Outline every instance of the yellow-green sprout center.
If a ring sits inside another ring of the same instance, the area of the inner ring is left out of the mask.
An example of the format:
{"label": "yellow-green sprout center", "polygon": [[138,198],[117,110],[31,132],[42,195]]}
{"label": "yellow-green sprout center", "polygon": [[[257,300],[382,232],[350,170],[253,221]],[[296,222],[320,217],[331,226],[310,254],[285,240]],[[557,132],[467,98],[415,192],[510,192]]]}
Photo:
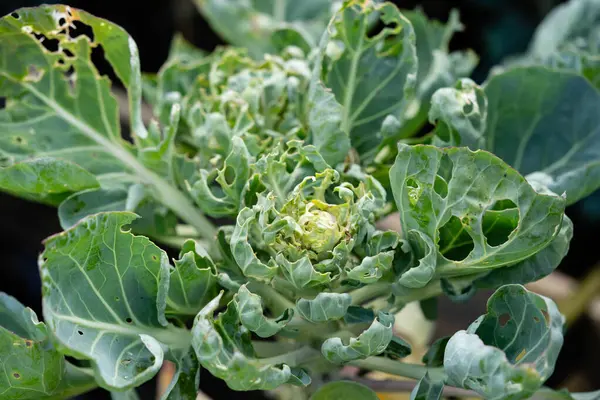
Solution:
{"label": "yellow-green sprout center", "polygon": [[299,217],[298,222],[300,227],[299,240],[305,248],[314,252],[318,256],[323,256],[334,248],[340,241],[344,234],[344,229],[339,223],[335,215],[327,211],[321,210],[315,207],[315,203],[312,202],[307,204],[305,212]]}

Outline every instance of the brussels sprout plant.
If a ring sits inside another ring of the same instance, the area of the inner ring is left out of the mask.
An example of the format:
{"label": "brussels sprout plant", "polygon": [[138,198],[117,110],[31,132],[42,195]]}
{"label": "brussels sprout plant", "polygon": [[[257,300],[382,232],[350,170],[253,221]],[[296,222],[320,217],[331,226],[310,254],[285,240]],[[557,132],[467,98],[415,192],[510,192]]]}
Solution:
{"label": "brussels sprout plant", "polygon": [[[600,1],[573,0],[552,12],[539,28],[528,52],[494,69],[482,86],[468,78],[478,59],[471,51],[450,52],[449,40],[462,27],[456,12],[444,23],[428,19],[420,10],[399,10],[393,3],[365,0],[241,1],[195,0],[202,15],[231,45],[207,54],[176,37],[167,61],[156,75],[142,75],[136,43],[121,27],[64,4],[20,9],[0,19],[0,154],[0,189],[18,197],[56,206],[63,231],[45,240],[39,260],[43,298],[43,320],[8,294],[0,294],[0,399],[66,399],[102,386],[116,397],[136,398],[135,388],[155,377],[165,362],[175,363],[176,371],[163,399],[195,399],[205,373],[214,375],[235,391],[270,390],[281,399],[377,398],[370,388],[339,380],[345,365],[417,380],[410,398],[436,400],[455,387],[472,397],[492,399],[597,399],[600,393],[571,394],[542,386],[552,373],[563,342],[564,319],[554,302],[523,287],[553,272],[567,252],[574,228],[564,209],[600,187]],[[413,349],[398,333],[398,313],[407,305],[446,296],[461,302],[482,288],[494,289],[486,313],[452,336],[434,343],[420,365],[403,361]],[[401,231],[381,229],[381,219],[399,218]],[[119,103],[113,89],[120,84],[127,91],[127,101]],[[103,76],[96,65],[102,56],[112,71]],[[143,118],[142,100],[153,108],[150,123]],[[159,245],[180,250],[172,260]]]}

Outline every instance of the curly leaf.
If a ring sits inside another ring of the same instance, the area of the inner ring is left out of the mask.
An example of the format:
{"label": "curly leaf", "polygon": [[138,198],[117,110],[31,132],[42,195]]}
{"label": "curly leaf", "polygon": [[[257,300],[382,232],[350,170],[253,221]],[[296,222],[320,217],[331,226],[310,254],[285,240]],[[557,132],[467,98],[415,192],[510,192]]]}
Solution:
{"label": "curly leaf", "polygon": [[0,189],[15,195],[39,201],[53,205],[58,205],[60,201],[69,195],[86,189],[97,188],[99,184],[95,176],[72,162],[45,157],[29,160],[25,160],[9,165],[0,168]]}
{"label": "curly leaf", "polygon": [[291,320],[294,314],[294,308],[286,309],[282,315],[275,319],[271,319],[264,316],[263,309],[261,302],[261,297],[252,293],[247,289],[246,285],[242,285],[234,297],[234,301],[237,307],[240,321],[242,325],[262,338],[271,337],[283,329]]}
{"label": "curly leaf", "polygon": [[121,390],[137,386],[153,377],[161,367],[164,355],[163,345],[186,343],[189,339],[187,330],[174,327],[168,324],[164,314],[169,283],[169,267],[166,254],[146,238],[133,235],[123,229],[136,218],[135,214],[124,212],[113,212],[96,214],[86,218],[69,230],[49,238],[45,242],[45,249],[40,258],[40,268],[43,284],[43,300],[44,318],[59,343],[69,354],[91,361],[98,381],[104,388]]}
{"label": "curly leaf", "polygon": [[479,318],[465,331],[459,331],[452,336],[446,347],[444,358],[444,369],[448,377],[449,384],[474,390],[486,398],[495,399],[503,398],[520,399],[529,398],[553,372],[555,363],[563,343],[562,329],[564,319],[553,302],[544,297],[528,291],[521,285],[506,285],[497,290],[489,300],[487,306],[487,313]]}
{"label": "curly leaf", "polygon": [[231,238],[231,252],[237,264],[245,276],[251,278],[264,281],[268,281],[276,275],[278,268],[276,265],[267,265],[258,259],[249,241],[249,229],[256,219],[256,215],[251,208],[243,208],[238,215],[235,228]]}
{"label": "curly leaf", "polygon": [[394,251],[388,251],[375,255],[377,256],[370,256],[364,257],[360,264],[347,272],[347,277],[365,284],[368,284],[376,282],[383,277],[383,274],[391,269],[394,258]]}
{"label": "curly leaf", "polygon": [[403,232],[420,258],[419,265],[407,271],[401,277],[398,283],[411,288],[422,287],[436,275],[440,277],[456,277],[484,272],[511,264],[528,258],[546,247],[559,232],[565,205],[565,199],[550,193],[537,193],[525,179],[494,155],[483,151],[473,152],[466,148],[440,148],[422,145],[410,146],[399,144],[397,160],[389,173],[395,200],[400,213]]}
{"label": "curly leaf", "polygon": [[357,337],[350,339],[348,345],[344,345],[342,341],[339,337],[329,338],[322,344],[321,351],[324,357],[329,361],[336,364],[342,364],[353,360],[362,359],[383,353],[393,337],[393,331],[394,316],[380,311],[378,315],[370,327]]}
{"label": "curly leaf", "polygon": [[437,400],[441,399],[444,385],[444,381],[432,381],[427,372],[419,381],[418,383],[412,391],[410,396],[410,400]]}
{"label": "curly leaf", "polygon": [[193,336],[192,343],[199,361],[203,366],[216,377],[224,380],[231,389],[243,391],[250,390],[272,390],[285,383],[293,377],[289,366],[285,364],[278,366],[263,362],[255,357],[249,331],[240,324],[236,303],[230,302],[226,310],[214,318],[213,314],[219,305],[222,293],[206,305],[196,317],[192,331]]}
{"label": "curly leaf", "polygon": [[210,257],[202,247],[192,240],[189,240],[184,243],[180,253],[180,259],[175,261],[175,266],[170,273],[170,283],[167,301],[168,308],[167,312],[184,315],[196,315],[199,311],[207,302],[215,297],[216,293],[217,274],[215,265]]}
{"label": "curly leaf", "polygon": [[0,353],[2,357],[0,368],[4,373],[0,375],[0,398],[8,400],[63,398],[71,397],[95,388],[96,384],[92,375],[81,370],[67,362],[62,354],[53,348],[44,323],[39,322],[36,315],[30,308],[26,308],[13,297],[0,292]]}
{"label": "curly leaf", "polygon": [[313,299],[307,299],[301,298],[296,303],[296,308],[299,314],[306,320],[316,323],[325,322],[331,320],[341,319],[345,316],[352,301],[352,299],[350,295],[346,293],[331,293],[321,292]]}
{"label": "curly leaf", "polygon": [[[333,25],[325,32],[319,50],[326,56],[323,61],[325,65],[323,81],[332,91],[343,108],[341,130],[350,134],[352,145],[361,156],[366,153],[374,156],[373,152],[381,143],[380,129],[385,118],[390,114],[402,121],[406,116],[408,107],[415,95],[417,67],[414,29],[410,23],[390,1],[382,3],[365,0],[354,0],[346,2],[342,9],[334,16]],[[373,36],[368,35],[375,17],[385,27]]]}
{"label": "curly leaf", "polygon": [[[199,180],[194,183],[188,190],[202,211],[211,216],[216,217],[228,216],[233,217],[237,215],[242,203],[242,196],[244,188],[248,181],[250,174],[250,156],[243,141],[238,136],[232,139],[232,149],[225,161],[222,169],[213,171],[201,170]],[[217,187],[212,187],[215,183]],[[218,190],[217,194],[214,190]]]}
{"label": "curly leaf", "polygon": [[297,261],[291,262],[279,253],[276,257],[276,261],[285,277],[295,288],[300,289],[314,287],[326,284],[332,281],[330,272],[323,273],[316,270],[308,257],[303,257]]}
{"label": "curly leaf", "polygon": [[448,87],[437,90],[433,95],[431,101],[431,108],[429,112],[429,121],[436,126],[434,131],[435,137],[433,143],[444,146],[467,146],[473,149],[480,148],[486,128],[488,102],[483,90],[470,79],[466,78],[458,81],[453,88]]}

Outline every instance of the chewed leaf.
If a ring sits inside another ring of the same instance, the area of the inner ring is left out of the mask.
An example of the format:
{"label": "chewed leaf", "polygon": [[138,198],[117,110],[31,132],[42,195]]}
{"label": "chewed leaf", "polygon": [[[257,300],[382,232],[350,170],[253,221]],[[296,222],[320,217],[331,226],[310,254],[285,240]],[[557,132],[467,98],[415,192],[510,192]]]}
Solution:
{"label": "chewed leaf", "polygon": [[548,192],[539,193],[518,173],[492,154],[482,151],[473,152],[466,148],[440,148],[425,145],[409,146],[400,144],[396,161],[389,173],[395,200],[400,212],[402,229],[419,258],[419,265],[407,271],[400,277],[399,283],[408,287],[422,287],[435,277],[456,277],[485,272],[527,259],[547,246],[559,232],[566,199]]}
{"label": "chewed leaf", "polygon": [[214,298],[217,292],[216,288],[217,278],[216,268],[211,258],[202,247],[192,240],[188,240],[182,247],[180,259],[175,261],[175,266],[170,273],[170,283],[167,301],[168,313],[195,316],[208,301]]}
{"label": "chewed leaf", "polygon": [[394,316],[380,311],[378,315],[370,327],[357,337],[351,339],[346,346],[339,337],[328,338],[322,345],[321,350],[324,357],[329,361],[336,364],[342,364],[354,360],[361,359],[380,354],[385,351],[393,336],[393,330]]}
{"label": "chewed leaf", "polygon": [[487,120],[487,98],[481,88],[467,77],[458,81],[454,87],[441,88],[434,93],[431,100],[431,108],[429,112],[429,119],[431,123],[436,124],[434,144],[449,146],[467,146],[473,149],[481,148],[484,138]]}
{"label": "chewed leaf", "polygon": [[244,327],[255,333],[260,337],[265,338],[273,336],[284,328],[290,321],[294,314],[293,308],[287,309],[282,315],[275,319],[271,319],[264,316],[263,309],[261,302],[261,297],[252,293],[247,289],[246,285],[242,285],[234,297],[234,301],[237,307],[240,321]]}
{"label": "chewed leaf", "polygon": [[188,332],[168,324],[164,314],[169,283],[169,267],[166,254],[146,238],[133,235],[123,229],[136,218],[135,214],[125,212],[98,213],[86,218],[72,228],[45,241],[45,249],[40,258],[40,268],[43,284],[43,307],[45,320],[59,343],[72,355],[90,360],[96,372],[96,377],[102,386],[112,389],[124,389],[134,387],[152,378],[161,367],[164,355],[161,342],[167,345],[176,341],[187,340]]}
{"label": "chewed leaf", "polygon": [[290,367],[285,364],[277,366],[266,363],[255,357],[249,331],[241,325],[237,307],[234,302],[230,302],[226,310],[222,312],[215,318],[213,314],[219,305],[222,293],[201,310],[195,319],[192,331],[192,343],[199,361],[205,368],[215,376],[225,381],[231,389],[243,391],[250,390],[269,390],[274,389],[290,380],[294,380]]}
{"label": "chewed leaf", "polygon": [[562,223],[561,228],[558,234],[547,247],[534,255],[514,265],[507,267],[491,271],[488,275],[478,279],[474,282],[477,287],[488,288],[496,288],[502,285],[515,283],[524,284],[536,281],[548,275],[556,269],[569,250],[569,245],[573,235],[573,223],[565,213]]}
{"label": "chewed leaf", "polygon": [[71,194],[82,190],[100,187],[96,177],[72,162],[44,157],[30,160],[26,160],[0,168],[0,189],[16,195],[56,205],[64,198]]}
{"label": "chewed leaf", "polygon": [[[392,2],[381,3],[365,0],[354,0],[347,2],[335,16],[330,27],[325,33],[321,41],[320,52],[326,55],[323,60],[325,66],[323,82],[331,89],[344,111],[341,123],[341,130],[350,134],[352,145],[362,155],[368,158],[373,156],[382,139],[380,129],[385,118],[391,114],[402,120],[406,117],[409,105],[415,94],[417,66],[414,29],[410,23]],[[385,27],[373,36],[369,35],[369,29],[376,18]]]}
{"label": "chewed leaf", "polygon": [[444,385],[444,381],[432,381],[428,374],[426,373],[419,381],[411,393],[410,400],[437,400],[441,399]]}
{"label": "chewed leaf", "polygon": [[388,271],[392,268],[392,264],[394,257],[394,251],[386,251],[388,252],[383,252],[375,256],[370,256],[364,257],[360,264],[347,272],[348,279],[356,280],[362,283],[368,284],[376,282],[383,277],[384,273]]}
{"label": "chewed leaf", "polygon": [[77,368],[65,361],[64,356],[54,349],[47,334],[46,326],[39,321],[35,313],[30,309],[25,307],[12,297],[0,292],[0,354],[2,354],[2,368],[4,373],[0,375],[0,397],[4,399],[27,399],[36,400],[43,397],[66,398],[71,393],[80,393],[96,387],[93,377],[82,372]]}
{"label": "chewed leaf", "polygon": [[505,398],[524,399],[532,395],[552,373],[563,341],[562,331],[564,319],[553,302],[544,297],[528,291],[521,285],[506,285],[497,290],[488,302],[487,313],[479,318],[465,331],[460,331],[452,336],[446,346],[444,358],[444,369],[447,375],[449,384],[474,390],[486,398]]}
{"label": "chewed leaf", "polygon": [[296,306],[297,311],[306,320],[317,323],[324,322],[331,320],[341,319],[345,316],[352,301],[352,299],[350,295],[346,293],[331,293],[321,292],[313,299],[308,299],[302,298],[297,301]]}

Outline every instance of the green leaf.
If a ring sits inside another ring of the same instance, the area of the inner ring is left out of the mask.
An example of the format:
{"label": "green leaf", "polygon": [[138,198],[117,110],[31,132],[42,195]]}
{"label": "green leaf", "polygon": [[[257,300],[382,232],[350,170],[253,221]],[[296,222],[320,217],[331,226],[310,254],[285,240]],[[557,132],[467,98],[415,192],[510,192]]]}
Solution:
{"label": "green leaf", "polygon": [[406,357],[412,353],[412,349],[409,343],[403,339],[397,336],[393,336],[385,351],[384,350],[383,356],[393,359],[400,359]]}
{"label": "green leaf", "polygon": [[273,336],[284,328],[291,320],[294,314],[294,308],[286,309],[282,315],[273,319],[265,317],[263,312],[263,308],[260,296],[252,293],[247,289],[246,285],[242,285],[234,297],[234,301],[238,311],[240,321],[242,325],[262,338],[267,338]]}
{"label": "green leaf", "polygon": [[410,21],[414,29],[416,38],[416,52],[418,60],[417,81],[417,94],[414,106],[418,110],[412,118],[403,124],[395,135],[402,138],[412,136],[418,133],[420,127],[426,120],[430,105],[431,96],[437,89],[453,85],[458,78],[469,77],[478,60],[477,56],[471,50],[450,52],[449,44],[455,33],[463,31],[464,26],[460,23],[459,12],[453,9],[450,13],[448,20],[445,24],[435,20],[429,20],[421,8],[410,11],[403,11],[404,16]]}
{"label": "green leaf", "polygon": [[450,339],[450,336],[446,336],[438,339],[432,343],[425,355],[423,355],[422,362],[429,367],[439,367],[443,366],[444,355],[447,344]]}
{"label": "green leaf", "polygon": [[466,78],[458,81],[453,88],[448,87],[437,90],[433,95],[431,101],[431,108],[429,112],[429,121],[435,126],[433,143],[440,146],[466,146],[476,149],[481,147],[484,140],[487,118],[488,101],[482,89],[470,79]]}
{"label": "green leaf", "polygon": [[[382,139],[380,132],[383,121],[389,114],[401,121],[406,119],[409,106],[414,99],[416,87],[417,61],[414,30],[410,23],[390,1],[382,3],[364,0],[347,1],[335,16],[331,26],[324,34],[319,51],[324,54],[324,75],[322,79],[326,86],[331,89],[344,111],[341,123],[341,131],[350,133],[352,145],[364,159],[370,159],[374,156]],[[374,23],[379,21],[384,25],[383,29],[372,36],[368,35]]]}
{"label": "green leaf", "polygon": [[556,269],[569,250],[569,243],[573,236],[573,224],[565,213],[562,223],[561,228],[558,234],[547,247],[534,255],[512,266],[491,271],[489,274],[476,280],[475,283],[478,287],[485,288],[496,288],[506,284],[517,283],[524,284],[536,281],[548,275]]}
{"label": "green leaf", "polygon": [[384,352],[393,337],[393,331],[394,316],[391,314],[379,312],[377,317],[373,322],[370,327],[357,337],[350,338],[348,345],[345,345],[339,337],[328,338],[322,345],[321,350],[324,357],[329,361],[336,364],[340,364],[359,359],[364,359],[368,357],[380,354]]}
{"label": "green leaf", "polygon": [[40,268],[43,284],[43,306],[45,320],[60,346],[69,354],[79,358],[90,360],[95,372],[98,383],[108,389],[122,390],[138,386],[153,377],[161,367],[164,355],[163,344],[174,348],[189,346],[189,332],[182,328],[177,328],[168,324],[164,315],[169,284],[169,266],[166,254],[146,238],[129,233],[124,228],[135,220],[135,214],[124,212],[98,213],[85,218],[71,229],[45,240],[45,249],[40,258]]}
{"label": "green leaf", "polygon": [[86,392],[96,387],[93,376],[67,362],[62,354],[53,348],[44,323],[39,322],[37,316],[30,308],[26,308],[14,298],[0,291],[0,353],[2,357],[0,364],[4,373],[0,377],[0,398],[9,400],[65,398]]}
{"label": "green leaf", "polygon": [[[330,10],[334,7],[331,0],[307,0],[300,2],[285,0],[250,1],[236,0],[221,1],[217,0],[195,0],[195,4],[214,30],[226,41],[236,46],[248,48],[253,56],[258,57],[266,53],[273,53],[282,47],[281,44],[293,44],[304,43],[304,47],[313,47],[316,40],[325,28],[330,16]],[[236,21],[230,24],[226,21]]]}
{"label": "green leaf", "polygon": [[345,316],[352,301],[352,299],[350,295],[346,293],[333,293],[321,292],[313,299],[309,299],[301,298],[296,301],[296,309],[301,316],[305,319],[312,322],[317,323],[340,319]]}
{"label": "green leaf", "polygon": [[58,159],[44,157],[17,162],[0,168],[0,189],[15,195],[51,204],[56,205],[64,198],[71,194],[82,190],[99,187],[99,183],[94,176],[74,163]]}
{"label": "green leaf", "polygon": [[350,381],[337,381],[328,383],[322,386],[311,396],[310,400],[377,400],[378,398],[377,394],[368,387],[358,383]]}
{"label": "green leaf", "polygon": [[529,55],[538,58],[544,59],[563,49],[565,45],[579,41],[596,42],[598,38],[600,19],[600,3],[596,0],[571,0],[555,7],[544,19],[538,26],[529,47]]}
{"label": "green leaf", "polygon": [[410,396],[410,400],[437,400],[441,399],[444,386],[444,381],[432,381],[427,372],[419,381],[418,383],[412,391]]}
{"label": "green leaf", "polygon": [[170,273],[170,283],[167,301],[167,313],[171,313],[190,316],[191,315],[195,316],[206,304],[216,296],[217,292],[216,288],[217,278],[216,268],[212,260],[205,250],[193,240],[189,240],[184,243],[180,253],[180,259],[174,262],[175,266]]}
{"label": "green leaf", "polygon": [[399,144],[397,160],[389,173],[395,200],[400,213],[403,232],[419,258],[419,265],[403,273],[398,283],[411,288],[423,287],[435,277],[456,277],[482,273],[526,259],[538,252],[548,245],[559,232],[565,205],[564,198],[548,193],[537,193],[525,179],[494,155],[484,151],[473,152],[466,148],[440,148],[422,145],[410,146]]}
{"label": "green leaf", "polygon": [[[137,46],[131,37],[119,26],[76,9],[62,5],[20,9],[0,20],[0,96],[6,98],[6,107],[0,110],[0,130],[11,133],[0,136],[0,153],[12,163],[28,159],[51,158],[73,163],[102,180],[125,175],[133,182],[147,184],[152,187],[153,196],[191,224],[210,233],[212,226],[192,206],[189,200],[173,187],[168,179],[157,175],[150,166],[144,165],[143,148],[135,149],[121,137],[118,102],[111,92],[111,83],[107,77],[100,75],[92,61],[92,52],[102,49],[106,60],[128,92],[130,128],[136,146],[140,147],[149,136],[141,118],[141,78]],[[88,34],[71,32],[77,25],[89,28]]]}
{"label": "green leaf", "polygon": [[[243,191],[248,181],[250,174],[250,156],[242,139],[235,137],[232,140],[232,149],[225,161],[222,169],[213,171],[201,170],[199,180],[194,183],[188,190],[201,210],[207,214],[214,217],[220,217],[225,216],[236,217],[242,203],[242,199]],[[218,190],[217,194],[214,190]]]}
{"label": "green leaf", "polygon": [[376,255],[364,257],[360,264],[347,272],[347,277],[350,279],[356,280],[362,283],[367,284],[374,283],[381,279],[387,271],[391,270],[395,251],[387,251]]}
{"label": "green leaf", "polygon": [[351,146],[348,131],[342,130],[343,109],[329,89],[325,88],[322,83],[318,78],[313,77],[310,84],[308,99],[308,123],[311,133],[311,142],[317,149],[327,163],[334,166],[343,161],[347,156]]}
{"label": "green leaf", "polygon": [[438,314],[438,299],[435,297],[419,301],[420,308],[423,314],[427,320],[432,321],[437,320]]}
{"label": "green leaf", "polygon": [[249,331],[241,325],[237,307],[234,302],[230,302],[226,310],[214,318],[213,314],[219,305],[223,292],[206,305],[199,313],[194,322],[192,343],[199,361],[214,376],[224,380],[231,389],[240,391],[253,390],[272,390],[292,379],[292,373],[288,364],[274,365],[255,357]]}
{"label": "green leaf", "polygon": [[479,318],[465,331],[459,331],[452,336],[447,345],[444,358],[444,369],[448,377],[448,384],[474,390],[486,398],[500,398],[523,399],[532,395],[553,372],[555,363],[563,343],[563,325],[564,319],[553,302],[544,297],[528,291],[521,285],[506,285],[497,290],[489,300],[487,306],[487,313]]}
{"label": "green leaf", "polygon": [[200,367],[194,351],[192,349],[177,360],[176,365],[177,369],[168,388],[165,391],[160,400],[195,400],[197,399],[200,380]]}
{"label": "green leaf", "polygon": [[[497,155],[523,174],[538,172],[545,174],[547,186],[556,193],[566,192],[568,205],[588,195],[599,187],[600,131],[598,127],[600,123],[596,110],[600,107],[600,93],[583,78],[568,72],[553,71],[542,67],[514,68],[491,78],[484,86],[489,105],[485,148]],[[572,121],[579,121],[574,126]]]}

